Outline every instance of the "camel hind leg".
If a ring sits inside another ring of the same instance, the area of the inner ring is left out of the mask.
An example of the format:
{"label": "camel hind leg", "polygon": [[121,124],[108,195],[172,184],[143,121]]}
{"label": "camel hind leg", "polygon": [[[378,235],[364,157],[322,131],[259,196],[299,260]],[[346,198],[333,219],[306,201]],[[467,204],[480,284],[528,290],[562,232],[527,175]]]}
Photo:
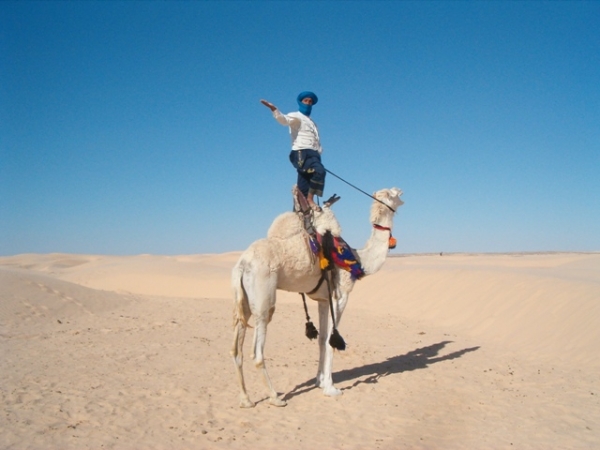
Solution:
{"label": "camel hind leg", "polygon": [[231,354],[232,355],[238,378],[240,389],[240,407],[246,408],[250,408],[255,406],[254,402],[251,401],[247,393],[243,373],[243,346],[246,330],[246,326],[239,320],[234,326],[234,339]]}
{"label": "camel hind leg", "polygon": [[234,323],[233,343],[231,353],[236,370],[240,391],[240,407],[245,408],[250,408],[255,406],[248,396],[245,384],[243,372],[243,346],[249,319],[251,315],[247,294],[244,288],[242,280],[242,271],[238,266],[234,270],[232,278],[232,285],[234,293],[234,309],[233,313]]}
{"label": "camel hind leg", "polygon": [[268,317],[264,317],[264,315],[257,319],[253,342],[254,352],[254,356],[253,356],[255,365],[261,372],[263,376],[263,380],[269,392],[269,404],[276,406],[286,406],[286,402],[278,396],[278,394],[273,387],[271,380],[268,373],[264,359],[264,350],[266,338],[267,325],[270,321],[274,311],[274,307],[269,309]]}
{"label": "camel hind leg", "polygon": [[246,264],[240,264],[234,269],[232,281],[235,299],[234,316],[234,338],[233,347],[231,352],[236,368],[240,390],[240,407],[253,407],[254,403],[248,397],[243,374],[243,343],[250,316],[255,316],[255,329],[253,341],[253,350],[252,357],[256,367],[262,372],[263,380],[269,391],[269,400],[272,405],[279,406],[286,406],[285,401],[281,400],[273,387],[264,362],[264,350],[266,338],[266,329],[275,311],[276,287],[276,279],[267,267],[254,266],[251,271]]}

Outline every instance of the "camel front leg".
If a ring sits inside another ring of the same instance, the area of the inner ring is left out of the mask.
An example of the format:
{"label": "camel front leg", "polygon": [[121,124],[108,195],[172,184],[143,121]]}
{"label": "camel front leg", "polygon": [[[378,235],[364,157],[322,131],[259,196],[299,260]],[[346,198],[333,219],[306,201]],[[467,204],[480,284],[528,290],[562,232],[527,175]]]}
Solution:
{"label": "camel front leg", "polygon": [[328,342],[333,329],[333,323],[331,319],[329,306],[327,301],[318,301],[319,311],[319,346],[320,354],[318,371],[316,381],[318,387],[323,389],[324,395],[329,396],[337,396],[342,394],[342,391],[338,389],[333,385],[332,376],[333,349]]}

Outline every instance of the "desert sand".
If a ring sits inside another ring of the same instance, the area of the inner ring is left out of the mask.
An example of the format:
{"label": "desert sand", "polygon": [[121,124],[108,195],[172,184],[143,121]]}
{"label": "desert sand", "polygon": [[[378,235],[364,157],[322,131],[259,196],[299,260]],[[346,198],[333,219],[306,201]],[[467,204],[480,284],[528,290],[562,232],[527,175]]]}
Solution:
{"label": "desert sand", "polygon": [[[273,383],[289,404],[282,409],[268,405],[266,390],[250,359],[250,339],[246,340],[245,370],[249,395],[258,403],[254,409],[239,409],[235,370],[229,355],[232,337],[232,301],[229,284],[230,271],[240,253],[168,256],[112,256],[56,254],[28,254],[0,258],[0,448],[7,449],[143,449],[279,448],[292,449],[600,449],[600,253],[403,255],[390,257],[378,273],[357,282],[339,329],[347,344],[346,351],[335,354],[333,379],[345,395],[329,398],[313,385],[318,359],[318,345],[304,336],[304,311],[298,294],[280,292],[274,318],[268,330],[266,357]],[[313,301],[308,305],[313,319],[319,315]]]}

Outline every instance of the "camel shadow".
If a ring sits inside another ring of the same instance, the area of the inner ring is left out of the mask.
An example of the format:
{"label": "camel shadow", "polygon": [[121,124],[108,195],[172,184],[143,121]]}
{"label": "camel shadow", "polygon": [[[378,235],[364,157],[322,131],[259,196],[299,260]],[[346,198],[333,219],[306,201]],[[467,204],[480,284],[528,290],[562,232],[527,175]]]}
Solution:
{"label": "camel shadow", "polygon": [[[478,350],[479,346],[470,348],[466,348],[443,356],[438,356],[440,351],[448,344],[454,341],[443,341],[426,347],[419,348],[402,355],[393,356],[381,362],[366,365],[333,373],[333,379],[335,383],[348,382],[346,381],[356,380],[352,385],[342,388],[342,390],[349,390],[361,384],[373,384],[378,382],[380,378],[413,370],[424,369],[432,364],[459,358],[465,354],[471,352]],[[287,400],[316,388],[314,379],[310,379],[305,382],[294,387],[284,398]]]}

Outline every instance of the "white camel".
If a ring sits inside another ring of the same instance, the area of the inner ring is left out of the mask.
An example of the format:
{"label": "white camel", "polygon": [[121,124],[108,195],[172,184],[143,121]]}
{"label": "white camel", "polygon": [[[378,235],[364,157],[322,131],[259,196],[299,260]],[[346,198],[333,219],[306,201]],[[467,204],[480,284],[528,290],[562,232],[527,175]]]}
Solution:
{"label": "white camel", "polygon": [[[333,348],[327,342],[334,328],[329,312],[329,295],[326,282],[315,292],[311,293],[320,281],[321,271],[319,262],[308,248],[308,237],[298,213],[287,212],[277,217],[269,229],[267,238],[256,241],[242,254],[232,271],[232,285],[234,296],[234,311],[233,315],[234,337],[231,354],[235,363],[241,391],[240,398],[240,407],[254,407],[247,393],[243,373],[243,344],[250,317],[254,315],[255,323],[252,357],[256,367],[260,369],[269,392],[269,400],[272,405],[285,406],[286,402],[279,396],[273,387],[265,365],[264,352],[267,326],[274,315],[277,289],[301,293],[310,293],[309,297],[318,302],[319,318],[319,342],[320,355],[316,383],[327,396],[341,395],[341,391],[334,386],[332,379]],[[364,248],[356,252],[366,275],[374,274],[382,267],[388,253],[394,213],[404,203],[400,198],[402,191],[396,188],[381,190],[375,193],[370,215],[373,230]],[[335,268],[337,282],[332,286],[336,326],[337,328],[355,282],[346,270]],[[317,233],[322,234],[329,229],[337,237],[342,231],[330,207],[324,206],[322,212],[314,212],[314,223]]]}

